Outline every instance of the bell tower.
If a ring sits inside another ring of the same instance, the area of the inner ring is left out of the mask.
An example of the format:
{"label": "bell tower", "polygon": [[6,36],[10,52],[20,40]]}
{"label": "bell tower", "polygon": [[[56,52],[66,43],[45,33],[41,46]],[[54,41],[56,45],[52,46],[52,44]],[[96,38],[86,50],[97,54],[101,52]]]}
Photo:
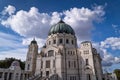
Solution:
{"label": "bell tower", "polygon": [[30,44],[28,48],[27,56],[25,64],[25,71],[28,71],[32,74],[30,75],[34,75],[36,66],[36,59],[38,52],[38,47],[37,43],[35,39],[33,39]]}

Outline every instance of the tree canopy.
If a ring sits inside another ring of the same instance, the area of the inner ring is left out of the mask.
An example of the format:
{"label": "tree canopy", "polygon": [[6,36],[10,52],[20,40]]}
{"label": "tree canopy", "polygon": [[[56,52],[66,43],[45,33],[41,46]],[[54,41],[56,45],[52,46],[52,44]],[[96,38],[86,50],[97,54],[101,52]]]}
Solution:
{"label": "tree canopy", "polygon": [[25,61],[21,61],[20,59],[10,58],[5,58],[4,60],[0,60],[0,68],[9,68],[12,62],[16,60],[17,61],[19,61],[21,69],[24,70],[25,65]]}

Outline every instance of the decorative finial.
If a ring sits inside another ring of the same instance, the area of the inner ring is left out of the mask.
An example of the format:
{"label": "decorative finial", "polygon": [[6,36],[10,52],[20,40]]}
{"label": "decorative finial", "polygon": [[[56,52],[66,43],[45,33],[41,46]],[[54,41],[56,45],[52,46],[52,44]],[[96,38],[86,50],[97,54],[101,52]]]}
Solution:
{"label": "decorative finial", "polygon": [[31,42],[32,45],[32,43],[36,44],[37,43],[35,39],[35,36]]}
{"label": "decorative finial", "polygon": [[37,41],[35,39],[35,35],[33,38],[33,41]]}
{"label": "decorative finial", "polygon": [[64,22],[61,18],[59,22],[60,23],[64,23]]}

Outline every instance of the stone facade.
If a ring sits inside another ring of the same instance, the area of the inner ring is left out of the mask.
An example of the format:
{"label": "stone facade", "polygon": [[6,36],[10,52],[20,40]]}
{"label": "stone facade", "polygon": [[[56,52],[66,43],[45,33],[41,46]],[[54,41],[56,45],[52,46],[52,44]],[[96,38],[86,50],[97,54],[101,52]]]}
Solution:
{"label": "stone facade", "polygon": [[[102,80],[102,73],[101,58],[96,49],[92,47],[92,43],[89,41],[85,41],[80,44],[80,47],[77,46],[77,39],[73,31],[69,30],[67,33],[67,29],[72,29],[70,28],[66,28],[66,26],[69,27],[71,27],[67,25],[62,21],[61,21],[55,25],[53,31],[53,28],[51,28],[47,39],[45,44],[42,48],[40,53],[38,53],[38,46],[36,41],[34,39],[29,46],[29,47],[26,60],[25,70],[31,72],[31,76],[34,75],[40,75],[40,77],[52,80]],[[39,79],[41,80],[43,79]]]}
{"label": "stone facade", "polygon": [[0,80],[27,80],[29,77],[29,72],[22,70],[21,69],[18,61],[14,61],[8,69],[6,69],[0,68]]}

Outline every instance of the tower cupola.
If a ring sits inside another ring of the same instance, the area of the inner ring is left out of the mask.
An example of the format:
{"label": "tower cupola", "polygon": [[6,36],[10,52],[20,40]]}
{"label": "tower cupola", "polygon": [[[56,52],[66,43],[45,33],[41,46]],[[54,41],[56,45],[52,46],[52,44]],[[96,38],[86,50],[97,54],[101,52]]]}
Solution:
{"label": "tower cupola", "polygon": [[36,42],[35,37],[31,42],[31,44],[37,44],[37,40]]}

